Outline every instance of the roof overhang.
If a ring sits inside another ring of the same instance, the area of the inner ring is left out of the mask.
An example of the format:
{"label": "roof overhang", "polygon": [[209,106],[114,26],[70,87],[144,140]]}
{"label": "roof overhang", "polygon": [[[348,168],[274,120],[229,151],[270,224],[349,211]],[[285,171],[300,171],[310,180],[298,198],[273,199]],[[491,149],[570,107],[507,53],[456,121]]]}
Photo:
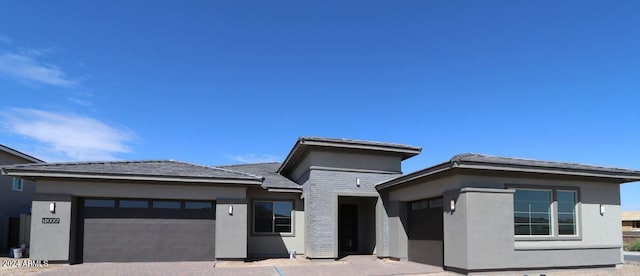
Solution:
{"label": "roof overhang", "polygon": [[[608,182],[621,183],[640,181],[640,171],[624,169],[598,167],[592,166],[582,166],[582,168],[567,168],[559,165],[557,166],[550,165],[540,166],[530,165],[508,164],[500,162],[466,161],[457,159],[456,157],[446,162],[402,176],[377,184],[376,189],[381,190],[411,182],[438,174],[450,171],[459,172],[467,171],[484,172],[505,172],[528,173],[538,174],[592,178],[598,178]],[[547,164],[555,164],[552,162],[547,162]]]}
{"label": "roof overhang", "polygon": [[192,177],[161,175],[146,175],[124,174],[90,173],[64,172],[46,172],[7,168],[2,168],[2,172],[4,175],[30,179],[43,179],[47,178],[62,179],[108,180],[127,181],[140,181],[163,182],[201,183],[214,184],[230,184],[253,185],[262,185],[262,179],[256,178],[231,178],[209,177]]}
{"label": "roof overhang", "polygon": [[640,221],[640,211],[623,211],[621,215],[622,221]]}
{"label": "roof overhang", "polygon": [[369,151],[382,153],[399,155],[402,160],[408,159],[421,153],[422,148],[413,146],[398,144],[373,142],[347,139],[340,139],[313,137],[300,137],[296,142],[277,172],[280,173],[285,171],[303,157],[307,149],[311,147],[319,147],[341,149],[345,149]]}

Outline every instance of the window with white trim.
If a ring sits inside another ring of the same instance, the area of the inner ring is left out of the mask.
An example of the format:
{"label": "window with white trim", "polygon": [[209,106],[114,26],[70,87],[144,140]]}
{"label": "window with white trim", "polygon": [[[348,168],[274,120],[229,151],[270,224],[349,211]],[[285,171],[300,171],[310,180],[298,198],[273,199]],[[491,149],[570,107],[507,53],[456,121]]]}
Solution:
{"label": "window with white trim", "polygon": [[516,236],[532,237],[537,236],[558,237],[578,235],[577,222],[577,214],[578,192],[575,190],[551,189],[542,189],[516,188],[514,196],[514,232]]}
{"label": "window with white trim", "polygon": [[23,180],[19,178],[15,178],[14,176],[12,183],[12,189],[15,191],[23,191]]}
{"label": "window with white trim", "polygon": [[254,233],[261,234],[271,234],[286,233],[291,234],[293,231],[293,220],[292,222],[293,205],[293,201],[254,201],[253,206],[253,227]]}

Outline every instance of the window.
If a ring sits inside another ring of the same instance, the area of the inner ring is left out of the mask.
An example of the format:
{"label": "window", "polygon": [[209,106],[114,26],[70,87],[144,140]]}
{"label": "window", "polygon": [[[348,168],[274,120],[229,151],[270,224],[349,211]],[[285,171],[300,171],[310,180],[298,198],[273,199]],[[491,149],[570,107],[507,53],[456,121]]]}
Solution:
{"label": "window", "polygon": [[84,204],[85,207],[89,207],[108,208],[114,208],[115,206],[115,200],[109,199],[85,199]]}
{"label": "window", "polygon": [[517,235],[551,235],[551,212],[550,208],[551,204],[551,191],[547,190],[534,190],[516,189],[514,197],[514,211],[515,233]]}
{"label": "window", "polygon": [[443,207],[443,199],[441,198],[437,198],[435,199],[431,199],[429,202],[430,209],[431,208],[439,208]]}
{"label": "window", "polygon": [[427,200],[418,200],[420,201],[415,201],[411,203],[411,209],[414,210],[418,210],[425,209],[429,208],[429,201]]}
{"label": "window", "polygon": [[254,233],[264,233],[268,234],[283,233],[292,233],[292,217],[293,203],[290,201],[254,201]]}
{"label": "window", "polygon": [[558,225],[558,231],[559,235],[577,235],[576,226],[576,209],[577,195],[576,191],[561,191],[557,191]]}
{"label": "window", "polygon": [[122,208],[148,208],[149,204],[147,200],[119,200],[119,207]]}
{"label": "window", "polygon": [[578,200],[578,192],[574,190],[550,189],[526,189],[516,188],[514,196],[514,231],[516,236],[546,236],[550,237],[565,236],[578,236],[577,223],[577,215],[576,208]]}
{"label": "window", "polygon": [[190,201],[186,201],[185,204],[185,209],[212,209],[212,203],[210,202],[206,202]]}
{"label": "window", "polygon": [[425,199],[412,202],[411,203],[411,210],[418,210],[432,208],[441,208],[443,205],[442,198],[435,198],[431,199]]}
{"label": "window", "polygon": [[180,209],[181,207],[181,202],[179,201],[170,201],[158,200],[154,200],[153,203],[153,208],[168,209]]}
{"label": "window", "polygon": [[13,180],[12,185],[13,183],[12,187],[14,191],[23,191],[23,180],[19,178],[15,178],[14,176]]}

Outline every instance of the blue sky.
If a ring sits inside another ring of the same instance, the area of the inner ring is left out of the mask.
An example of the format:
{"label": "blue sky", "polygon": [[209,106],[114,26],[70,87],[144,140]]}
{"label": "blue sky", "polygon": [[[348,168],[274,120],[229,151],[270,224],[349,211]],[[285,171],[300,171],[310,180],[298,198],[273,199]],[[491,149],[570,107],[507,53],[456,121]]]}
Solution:
{"label": "blue sky", "polygon": [[[283,160],[298,136],[308,135],[385,141],[423,146],[423,154],[403,163],[405,173],[445,161],[455,154],[469,152],[640,169],[640,1],[184,1],[2,1],[0,11],[0,143],[50,161],[142,159],[172,159],[210,165]],[[623,209],[640,209],[640,183],[622,185]]]}

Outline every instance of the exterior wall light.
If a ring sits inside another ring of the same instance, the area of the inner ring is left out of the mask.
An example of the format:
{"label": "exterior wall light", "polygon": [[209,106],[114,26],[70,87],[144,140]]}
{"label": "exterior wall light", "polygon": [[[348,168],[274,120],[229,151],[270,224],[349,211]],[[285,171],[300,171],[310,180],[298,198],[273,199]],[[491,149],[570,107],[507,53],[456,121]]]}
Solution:
{"label": "exterior wall light", "polygon": [[605,206],[604,204],[600,204],[600,214],[601,216],[605,214]]}
{"label": "exterior wall light", "polygon": [[55,202],[51,202],[49,206],[49,210],[51,213],[55,213],[56,205],[56,203]]}
{"label": "exterior wall light", "polygon": [[229,205],[228,208],[228,213],[229,215],[233,215],[233,205]]}
{"label": "exterior wall light", "polygon": [[455,211],[455,201],[456,200],[452,199],[450,201],[450,209],[451,211]]}
{"label": "exterior wall light", "polygon": [[360,187],[360,178],[358,177],[356,177],[356,186],[359,187]]}

